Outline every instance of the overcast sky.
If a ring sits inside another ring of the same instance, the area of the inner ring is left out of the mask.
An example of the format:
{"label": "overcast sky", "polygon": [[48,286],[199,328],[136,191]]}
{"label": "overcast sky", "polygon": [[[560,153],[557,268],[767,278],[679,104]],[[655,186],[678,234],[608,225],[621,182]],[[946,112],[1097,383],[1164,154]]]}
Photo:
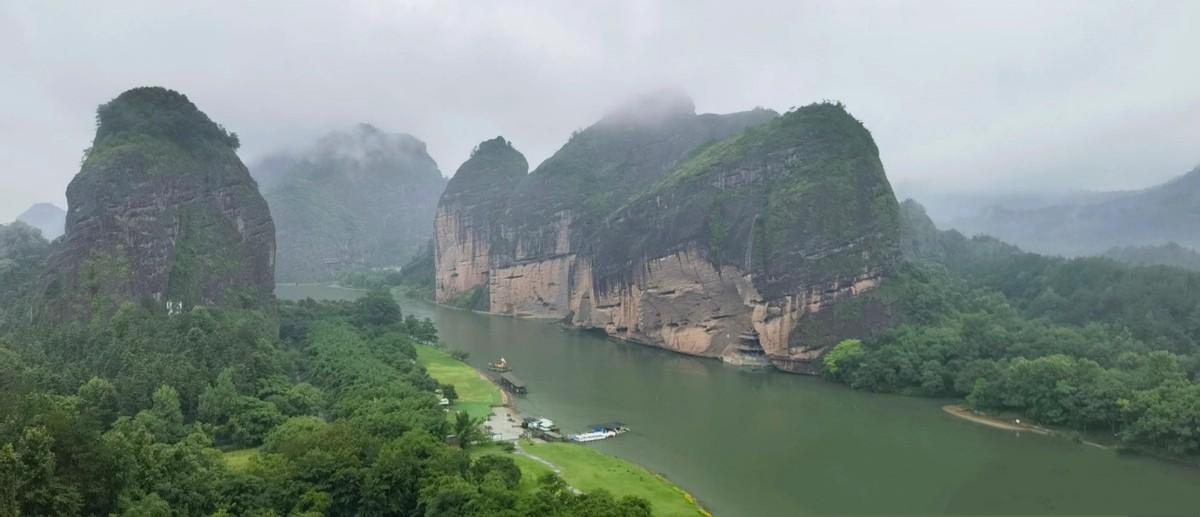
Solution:
{"label": "overcast sky", "polygon": [[1127,189],[1159,182],[1200,165],[1200,2],[973,2],[627,1],[213,2],[0,0],[0,221],[8,221],[34,201],[51,201],[65,207],[64,191],[94,133],[94,108],[132,86],[161,85],[184,92],[210,117],[241,135],[243,160],[249,165],[268,152],[301,145],[323,133],[362,121],[423,139],[445,175],[450,176],[477,142],[500,134],[508,138],[536,165],[560,146],[574,129],[587,126],[624,99],[652,90],[677,87],[692,95],[699,111],[726,112],[761,106],[782,110],[824,99],[839,99],[873,132],[891,181],[903,190]]}

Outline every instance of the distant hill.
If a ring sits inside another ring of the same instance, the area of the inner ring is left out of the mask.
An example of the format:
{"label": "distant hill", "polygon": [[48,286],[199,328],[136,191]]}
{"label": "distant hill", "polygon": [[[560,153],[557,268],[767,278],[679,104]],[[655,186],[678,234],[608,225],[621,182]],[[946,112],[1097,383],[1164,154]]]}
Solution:
{"label": "distant hill", "polygon": [[1175,242],[1171,242],[1166,244],[1154,246],[1137,246],[1115,247],[1105,252],[1104,256],[1118,261],[1137,266],[1171,266],[1200,272],[1200,253],[1193,249],[1182,246]]}
{"label": "distant hill", "polygon": [[288,282],[332,280],[339,271],[372,267],[402,265],[431,238],[436,204],[446,182],[422,141],[410,135],[387,133],[365,123],[349,130],[329,133],[298,153],[278,153],[263,159],[251,169],[266,197],[277,227],[276,280]]}
{"label": "distant hill", "polygon": [[39,229],[45,239],[52,240],[63,234],[66,217],[66,211],[50,203],[36,203],[18,216],[16,220]]}
{"label": "distant hill", "polygon": [[974,216],[955,220],[949,225],[967,234],[987,234],[1035,252],[1072,256],[1079,255],[1100,254],[1113,247],[1161,245],[1172,241],[1191,248],[1200,246],[1200,176],[1200,166],[1186,174],[1163,184],[1142,190],[1109,193],[1032,209],[1019,209],[991,207]]}

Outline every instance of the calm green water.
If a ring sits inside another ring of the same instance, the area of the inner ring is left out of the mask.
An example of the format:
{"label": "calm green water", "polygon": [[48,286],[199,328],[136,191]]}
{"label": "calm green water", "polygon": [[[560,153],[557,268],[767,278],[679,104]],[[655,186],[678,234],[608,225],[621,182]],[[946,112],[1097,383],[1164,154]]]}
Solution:
{"label": "calm green water", "polygon": [[[565,329],[552,323],[491,316],[442,308],[414,300],[400,300],[405,312],[434,318],[448,347],[470,351],[469,362],[479,367],[503,354],[529,386],[530,394],[517,402],[523,413],[551,417],[568,432],[580,430],[587,424],[611,420],[626,422],[634,431],[619,438],[587,445],[633,460],[666,476],[694,494],[718,516],[871,513],[979,513],[1200,514],[1200,469],[1078,445],[1063,440],[986,428],[943,414],[940,401],[855,392],[814,378],[771,372],[744,371],[719,363],[611,340],[597,334]],[[353,298],[356,292],[330,288],[278,286],[279,298]]]}

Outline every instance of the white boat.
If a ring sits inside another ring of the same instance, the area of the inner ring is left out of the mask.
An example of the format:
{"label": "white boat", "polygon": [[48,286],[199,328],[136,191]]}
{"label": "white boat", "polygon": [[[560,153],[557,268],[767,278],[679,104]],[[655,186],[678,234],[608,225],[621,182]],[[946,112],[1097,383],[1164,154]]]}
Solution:
{"label": "white boat", "polygon": [[582,433],[571,435],[568,438],[572,441],[581,443],[601,440],[614,437],[618,434],[613,431],[594,431],[592,432]]}

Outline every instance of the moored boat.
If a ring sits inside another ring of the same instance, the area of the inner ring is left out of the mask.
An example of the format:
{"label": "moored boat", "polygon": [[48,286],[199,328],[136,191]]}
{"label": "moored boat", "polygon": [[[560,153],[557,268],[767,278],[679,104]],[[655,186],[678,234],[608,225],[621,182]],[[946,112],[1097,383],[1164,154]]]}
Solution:
{"label": "moored boat", "polygon": [[501,357],[498,361],[494,362],[489,362],[487,366],[489,370],[497,372],[508,372],[512,370],[505,358]]}
{"label": "moored boat", "polygon": [[569,435],[568,440],[581,443],[601,440],[614,437],[618,434],[613,431],[595,431]]}

